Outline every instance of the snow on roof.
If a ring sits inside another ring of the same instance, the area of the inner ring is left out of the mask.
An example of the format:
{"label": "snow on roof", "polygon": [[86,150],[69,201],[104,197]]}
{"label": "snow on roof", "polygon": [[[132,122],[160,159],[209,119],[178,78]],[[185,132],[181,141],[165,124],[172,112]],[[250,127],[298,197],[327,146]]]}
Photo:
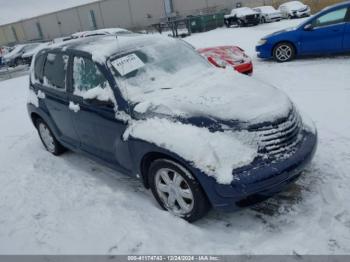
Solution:
{"label": "snow on roof", "polygon": [[274,13],[277,11],[273,6],[259,6],[261,7],[257,7],[256,9],[260,9],[262,12],[263,13],[267,14]]}
{"label": "snow on roof", "polygon": [[231,13],[234,14],[235,14],[239,17],[253,14],[257,14],[257,12],[250,8],[246,7],[243,7],[239,8],[233,9]]}
{"label": "snow on roof", "polygon": [[0,25],[14,22],[49,13],[89,3],[99,1],[99,0],[45,0],[0,0]]}
{"label": "snow on roof", "polygon": [[59,43],[50,46],[49,49],[54,49],[58,48],[79,50],[80,51],[84,51],[91,54],[95,62],[104,63],[106,59],[113,55],[126,50],[131,50],[141,46],[148,45],[155,42],[160,41],[175,41],[175,40],[165,36],[157,35],[128,34],[124,34],[121,36],[116,37],[115,35],[109,36],[110,35],[102,36],[94,36],[86,38],[80,38]]}
{"label": "snow on roof", "polygon": [[282,6],[283,6],[287,7],[291,9],[300,8],[305,6],[302,2],[298,1],[292,1],[281,5]]}

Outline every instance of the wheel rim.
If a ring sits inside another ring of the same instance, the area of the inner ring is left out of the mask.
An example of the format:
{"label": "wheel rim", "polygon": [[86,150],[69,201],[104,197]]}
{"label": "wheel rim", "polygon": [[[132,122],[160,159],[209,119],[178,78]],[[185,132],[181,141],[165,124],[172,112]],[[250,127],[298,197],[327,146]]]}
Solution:
{"label": "wheel rim", "polygon": [[176,215],[180,216],[185,215],[191,212],[193,208],[194,204],[194,199],[192,191],[190,187],[186,181],[179,173],[174,170],[166,168],[158,170],[155,176],[155,183],[158,195],[168,210]]}
{"label": "wheel rim", "polygon": [[43,142],[45,146],[49,152],[54,152],[55,150],[54,140],[49,129],[48,130],[47,126],[42,123],[40,123],[39,126],[39,132]]}
{"label": "wheel rim", "polygon": [[276,58],[280,61],[285,61],[289,60],[292,56],[293,51],[291,47],[287,45],[281,45],[276,49],[275,54]]}

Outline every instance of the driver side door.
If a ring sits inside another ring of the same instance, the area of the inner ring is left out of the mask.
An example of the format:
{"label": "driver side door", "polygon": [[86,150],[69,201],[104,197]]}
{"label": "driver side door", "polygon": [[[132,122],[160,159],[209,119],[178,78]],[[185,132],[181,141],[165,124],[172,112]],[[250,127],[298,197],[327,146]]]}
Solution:
{"label": "driver side door", "polygon": [[99,68],[90,58],[75,56],[71,65],[71,86],[70,103],[69,107],[73,115],[73,123],[79,137],[81,150],[97,158],[114,165],[119,166],[116,155],[122,141],[122,136],[126,128],[126,123],[116,119],[114,96],[111,86]]}
{"label": "driver side door", "polygon": [[303,29],[301,37],[301,54],[314,54],[339,52],[343,52],[343,42],[346,25],[346,20],[348,9],[347,7],[331,11],[316,18],[311,22],[311,27],[308,29]]}

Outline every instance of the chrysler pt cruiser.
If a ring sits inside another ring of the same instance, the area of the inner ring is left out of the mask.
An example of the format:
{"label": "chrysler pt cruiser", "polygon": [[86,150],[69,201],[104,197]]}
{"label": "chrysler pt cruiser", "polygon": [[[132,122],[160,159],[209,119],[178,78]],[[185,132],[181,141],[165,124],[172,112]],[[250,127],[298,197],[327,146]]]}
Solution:
{"label": "chrysler pt cruiser", "polygon": [[295,106],[285,94],[252,78],[228,70],[216,68],[184,42],[166,37],[130,34],[123,36],[101,36],[69,41],[45,49],[36,54],[32,64],[27,108],[32,121],[46,150],[55,155],[59,155],[68,150],[83,154],[121,173],[139,178],[145,187],[151,190],[155,198],[162,208],[190,222],[197,220],[204,216],[210,208],[225,210],[235,210],[247,205],[253,199],[264,199],[284,189],[287,185],[296,180],[313,157],[317,142],[317,135],[312,123],[300,114]]}

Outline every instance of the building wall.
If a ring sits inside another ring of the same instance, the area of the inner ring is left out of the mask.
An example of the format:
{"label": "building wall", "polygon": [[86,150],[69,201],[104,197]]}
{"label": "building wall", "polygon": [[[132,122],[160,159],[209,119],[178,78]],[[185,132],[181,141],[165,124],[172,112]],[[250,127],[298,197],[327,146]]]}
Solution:
{"label": "building wall", "polygon": [[37,27],[37,23],[39,23],[39,19],[35,18],[33,19],[31,19],[23,21],[22,24],[23,29],[25,32],[27,40],[34,40],[39,39],[41,38]]}
{"label": "building wall", "polygon": [[128,28],[132,27],[133,23],[133,19],[129,6],[129,1],[127,0],[107,0],[100,3],[102,15],[104,21],[105,27],[128,27]]}
{"label": "building wall", "polygon": [[[96,2],[44,15],[14,23],[0,26],[0,43],[4,44],[29,41],[41,39],[38,28],[37,23],[39,23],[43,34],[42,39],[47,40],[72,34],[73,32],[92,30],[94,29],[92,20],[95,20],[96,28],[121,27],[131,29],[141,29],[159,21],[159,18],[165,17],[164,4],[163,0],[103,0]],[[272,5],[277,6],[281,3],[288,0],[173,0],[173,10],[183,16],[192,14],[196,14],[205,9],[215,10],[219,11],[223,9],[231,10],[239,2],[244,6],[248,6],[252,7],[262,5]],[[343,0],[304,0],[306,3],[311,5],[315,12],[324,7],[324,3],[331,4]],[[91,18],[91,10],[94,15],[94,19]],[[17,39],[14,36],[13,29],[16,33]]]}
{"label": "building wall", "polygon": [[90,5],[85,5],[77,8],[82,26],[82,30],[85,31],[92,30],[94,29],[90,12],[93,11],[97,28],[105,28],[103,18],[101,13],[101,9],[99,4],[88,4]]}

